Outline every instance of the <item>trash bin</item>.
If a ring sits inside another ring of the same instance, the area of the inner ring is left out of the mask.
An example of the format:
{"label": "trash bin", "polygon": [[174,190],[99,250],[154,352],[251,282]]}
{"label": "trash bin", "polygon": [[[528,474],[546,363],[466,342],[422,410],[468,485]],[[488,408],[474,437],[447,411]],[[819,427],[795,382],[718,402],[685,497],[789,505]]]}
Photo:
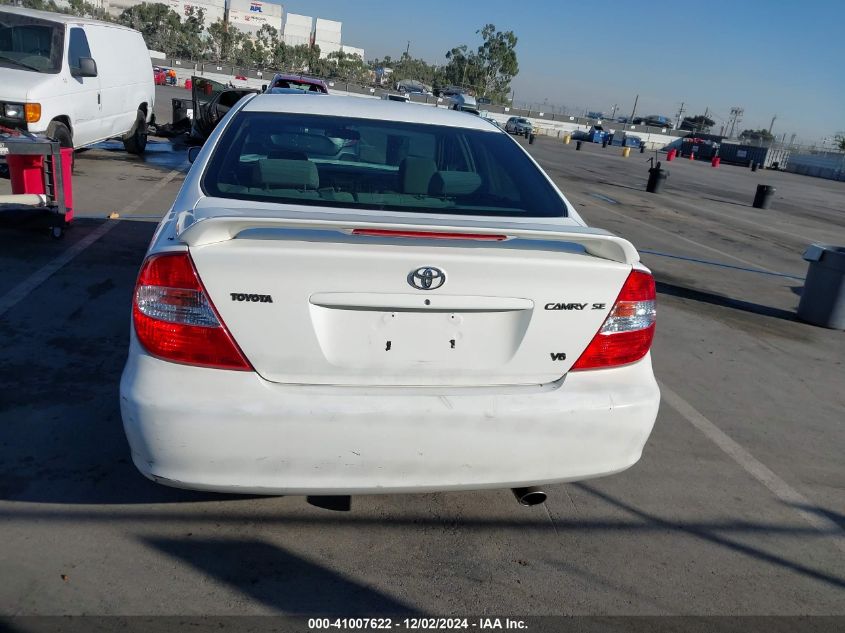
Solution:
{"label": "trash bin", "polygon": [[841,330],[845,329],[845,247],[820,244],[813,244],[803,253],[803,259],[809,262],[809,267],[797,313],[799,319],[812,324],[828,328]]}
{"label": "trash bin", "polygon": [[668,171],[661,169],[659,162],[656,167],[649,168],[649,176],[646,191],[652,193],[659,193],[668,175]]}
{"label": "trash bin", "polygon": [[777,188],[767,185],[758,185],[756,191],[753,203],[753,208],[764,209],[768,209],[772,198]]}
{"label": "trash bin", "polygon": [[172,117],[171,122],[175,123],[187,117],[189,110],[192,110],[193,106],[193,99],[176,98],[172,98]]}

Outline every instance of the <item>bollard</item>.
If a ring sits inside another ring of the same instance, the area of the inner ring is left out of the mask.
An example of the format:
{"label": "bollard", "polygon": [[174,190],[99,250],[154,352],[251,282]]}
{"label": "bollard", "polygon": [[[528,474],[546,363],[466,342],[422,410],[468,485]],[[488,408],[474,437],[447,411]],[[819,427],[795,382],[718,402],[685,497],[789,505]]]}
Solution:
{"label": "bollard", "polygon": [[640,152],[641,154],[645,152],[645,146],[642,142],[640,145]]}
{"label": "bollard", "polygon": [[756,172],[758,168],[758,164],[756,162],[752,162],[751,165],[751,170],[752,172]]}
{"label": "bollard", "polygon": [[623,147],[622,152],[622,156],[626,158],[629,157],[630,153],[630,147]]}
{"label": "bollard", "polygon": [[530,134],[529,130],[525,130],[524,135],[525,138],[528,139]]}
{"label": "bollard", "polygon": [[607,136],[604,136],[602,140],[602,148],[606,148],[608,143],[608,139]]}
{"label": "bollard", "polygon": [[666,159],[668,163],[669,162],[673,161],[677,153],[677,150],[673,148],[673,149],[668,150]]}
{"label": "bollard", "polygon": [[566,134],[564,137],[564,144],[569,144],[571,141],[571,136],[570,134]]}
{"label": "bollard", "polygon": [[581,150],[582,142],[583,141],[578,140],[576,143],[576,150],[580,151]]}
{"label": "bollard", "polygon": [[715,168],[718,168],[720,164],[720,157],[716,156],[714,156],[711,160],[711,166]]}
{"label": "bollard", "polygon": [[668,171],[662,170],[660,162],[657,162],[656,166],[649,168],[649,176],[646,191],[650,193],[659,193],[668,175]]}
{"label": "bollard", "polygon": [[535,139],[535,135],[532,133],[528,136],[529,142],[529,144],[533,144]]}
{"label": "bollard", "polygon": [[764,209],[768,209],[772,198],[776,190],[774,187],[767,185],[758,185],[756,191],[753,203],[753,208]]}

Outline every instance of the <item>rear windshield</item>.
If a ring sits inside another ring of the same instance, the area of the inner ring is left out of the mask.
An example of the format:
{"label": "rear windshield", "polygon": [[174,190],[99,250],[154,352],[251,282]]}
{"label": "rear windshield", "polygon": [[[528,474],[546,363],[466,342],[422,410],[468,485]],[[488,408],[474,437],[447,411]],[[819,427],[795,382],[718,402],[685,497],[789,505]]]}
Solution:
{"label": "rear windshield", "polygon": [[240,112],[226,128],[209,161],[202,183],[204,192],[209,196],[272,202],[408,212],[535,217],[563,217],[568,213],[564,202],[537,167],[509,137],[494,130],[486,131],[411,123],[311,115],[256,112]]}
{"label": "rear windshield", "polygon": [[64,29],[62,25],[32,17],[10,13],[0,12],[0,66],[53,74],[58,73],[61,68],[61,64],[64,44]]}

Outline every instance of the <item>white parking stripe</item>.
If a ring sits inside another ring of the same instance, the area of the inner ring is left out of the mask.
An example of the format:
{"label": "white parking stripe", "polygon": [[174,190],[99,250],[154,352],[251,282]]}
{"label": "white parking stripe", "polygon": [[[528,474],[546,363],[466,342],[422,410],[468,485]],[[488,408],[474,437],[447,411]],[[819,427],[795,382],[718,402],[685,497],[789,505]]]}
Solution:
{"label": "white parking stripe", "polygon": [[[54,259],[14,287],[0,298],[0,317],[18,303],[55,273],[116,226],[118,222],[108,221],[74,244]],[[120,213],[135,211],[144,203],[161,190],[182,172],[183,165],[168,173],[163,179],[139,198],[123,208]]]}
{"label": "white parking stripe", "polygon": [[805,521],[816,529],[833,536],[834,544],[845,553],[845,532],[837,523],[823,515],[804,510],[815,506],[812,502],[793,488],[697,410],[688,402],[661,381],[660,386],[662,398],[684,418],[700,431],[753,477],[773,493],[776,497],[789,506]]}

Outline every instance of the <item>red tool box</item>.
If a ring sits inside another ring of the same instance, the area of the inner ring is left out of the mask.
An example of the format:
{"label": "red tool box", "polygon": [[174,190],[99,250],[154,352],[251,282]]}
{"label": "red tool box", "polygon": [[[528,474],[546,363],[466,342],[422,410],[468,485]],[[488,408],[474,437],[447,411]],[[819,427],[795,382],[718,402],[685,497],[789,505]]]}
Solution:
{"label": "red tool box", "polygon": [[12,187],[12,196],[0,196],[0,214],[25,214],[49,229],[53,237],[60,238],[73,217],[72,174],[73,149],[61,147],[57,141],[23,132],[0,133],[0,157],[5,157],[8,164]]}

